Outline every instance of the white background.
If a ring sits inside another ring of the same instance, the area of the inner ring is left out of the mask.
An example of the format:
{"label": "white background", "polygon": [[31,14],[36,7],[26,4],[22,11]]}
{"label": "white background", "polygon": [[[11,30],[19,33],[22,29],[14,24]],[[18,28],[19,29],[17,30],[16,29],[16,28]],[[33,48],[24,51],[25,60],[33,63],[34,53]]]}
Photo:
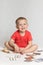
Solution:
{"label": "white background", "polygon": [[43,48],[43,0],[0,0],[0,46],[4,46],[4,42],[9,40],[11,35],[12,35],[12,33],[16,30],[15,23],[16,18],[20,17],[18,16],[23,16],[27,18],[28,20],[28,26],[29,24],[28,30],[30,30],[32,34],[33,38],[33,42],[37,44],[38,44],[39,47]]}

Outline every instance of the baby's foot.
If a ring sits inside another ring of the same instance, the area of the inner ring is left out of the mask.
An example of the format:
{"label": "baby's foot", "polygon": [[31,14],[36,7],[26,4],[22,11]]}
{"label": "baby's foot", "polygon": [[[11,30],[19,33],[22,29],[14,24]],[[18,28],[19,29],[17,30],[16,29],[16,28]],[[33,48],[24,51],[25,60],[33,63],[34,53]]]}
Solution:
{"label": "baby's foot", "polygon": [[6,53],[9,53],[9,50],[5,47],[2,51]]}

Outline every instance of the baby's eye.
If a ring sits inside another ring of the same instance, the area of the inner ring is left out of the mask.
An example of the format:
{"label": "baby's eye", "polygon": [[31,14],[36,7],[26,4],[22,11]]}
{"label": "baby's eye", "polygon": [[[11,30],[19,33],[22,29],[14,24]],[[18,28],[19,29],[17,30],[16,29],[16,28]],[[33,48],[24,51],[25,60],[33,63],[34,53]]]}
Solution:
{"label": "baby's eye", "polygon": [[22,24],[19,24],[20,27]]}
{"label": "baby's eye", "polygon": [[26,25],[25,22],[24,25]]}

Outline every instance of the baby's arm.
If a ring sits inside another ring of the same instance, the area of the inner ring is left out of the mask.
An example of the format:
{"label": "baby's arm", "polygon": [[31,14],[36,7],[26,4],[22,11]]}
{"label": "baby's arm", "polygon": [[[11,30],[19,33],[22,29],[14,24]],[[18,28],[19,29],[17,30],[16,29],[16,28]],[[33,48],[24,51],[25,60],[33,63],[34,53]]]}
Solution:
{"label": "baby's arm", "polygon": [[9,43],[10,46],[14,47],[15,46],[14,41],[13,39],[10,39],[8,43]]}
{"label": "baby's arm", "polygon": [[21,47],[21,52],[23,52],[28,49],[32,46],[32,41],[29,41],[27,46],[24,48],[22,49]]}
{"label": "baby's arm", "polygon": [[13,39],[10,39],[9,44],[11,46],[12,46],[15,52],[19,52],[19,48]]}
{"label": "baby's arm", "polygon": [[29,41],[27,46],[24,48],[25,50],[30,48],[32,45],[32,41]]}

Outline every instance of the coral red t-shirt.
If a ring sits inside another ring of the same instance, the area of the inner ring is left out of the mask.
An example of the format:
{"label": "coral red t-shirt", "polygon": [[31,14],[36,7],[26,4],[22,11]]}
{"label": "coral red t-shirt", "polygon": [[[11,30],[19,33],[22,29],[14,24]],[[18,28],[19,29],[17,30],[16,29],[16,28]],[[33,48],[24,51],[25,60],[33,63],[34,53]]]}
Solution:
{"label": "coral red t-shirt", "polygon": [[11,40],[12,38],[15,42],[15,44],[16,44],[20,47],[25,47],[29,44],[27,43],[32,40],[32,37],[30,32],[26,30],[25,33],[24,37],[23,35],[22,37],[20,34],[18,29],[16,32],[15,31],[11,37]]}

